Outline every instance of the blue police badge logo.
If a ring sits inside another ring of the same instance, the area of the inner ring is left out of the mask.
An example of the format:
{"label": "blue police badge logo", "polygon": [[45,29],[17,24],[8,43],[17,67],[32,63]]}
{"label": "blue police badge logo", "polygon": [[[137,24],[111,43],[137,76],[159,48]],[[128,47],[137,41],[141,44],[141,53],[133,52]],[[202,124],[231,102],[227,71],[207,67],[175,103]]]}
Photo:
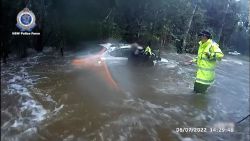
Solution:
{"label": "blue police badge logo", "polygon": [[31,32],[32,30],[36,25],[35,20],[36,22],[36,18],[33,12],[28,9],[29,8],[24,8],[23,10],[18,13],[17,18],[17,22],[16,26],[22,31],[26,31]]}

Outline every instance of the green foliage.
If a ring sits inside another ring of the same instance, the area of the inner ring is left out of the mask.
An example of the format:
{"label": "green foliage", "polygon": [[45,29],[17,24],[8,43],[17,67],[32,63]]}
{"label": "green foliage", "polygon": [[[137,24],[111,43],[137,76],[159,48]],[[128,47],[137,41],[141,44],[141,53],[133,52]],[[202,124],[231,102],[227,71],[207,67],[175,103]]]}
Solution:
{"label": "green foliage", "polygon": [[[136,42],[144,44],[150,40],[154,44],[158,44],[165,47],[174,42],[176,38],[181,39],[186,38],[186,43],[187,51],[194,52],[198,42],[197,33],[205,29],[212,32],[215,40],[219,42],[222,48],[236,48],[236,41],[231,41],[236,35],[240,34],[245,41],[240,50],[245,50],[249,36],[247,33],[247,28],[242,27],[242,32],[238,32],[239,27],[238,24],[239,21],[247,22],[247,0],[242,0],[238,2],[231,0],[142,0],[76,0],[72,1],[64,0],[30,0],[28,4],[23,1],[18,1],[2,0],[3,21],[1,26],[6,35],[3,39],[10,42],[4,44],[6,51],[6,46],[11,46],[11,50],[26,50],[27,47],[35,48],[40,51],[43,46],[59,46],[62,41],[71,47],[82,41],[95,40],[100,40],[108,38],[114,38],[120,40],[124,40],[128,42]],[[17,13],[26,6],[36,14],[38,27],[35,27],[35,31],[43,33],[40,37],[33,37],[26,39],[11,36],[11,31],[18,31],[15,25]],[[191,19],[191,27],[187,26]],[[199,7],[193,13],[195,6]],[[25,55],[25,51],[18,51]],[[228,3],[229,6],[227,10]]]}

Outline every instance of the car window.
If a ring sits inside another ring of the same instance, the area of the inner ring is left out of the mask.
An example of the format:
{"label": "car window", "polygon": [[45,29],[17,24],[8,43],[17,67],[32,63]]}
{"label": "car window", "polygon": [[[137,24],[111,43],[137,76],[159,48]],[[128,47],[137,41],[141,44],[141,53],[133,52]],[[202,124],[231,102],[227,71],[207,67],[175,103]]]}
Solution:
{"label": "car window", "polygon": [[117,49],[115,50],[110,52],[110,55],[116,57],[128,57],[130,50],[129,48],[119,48],[121,49]]}

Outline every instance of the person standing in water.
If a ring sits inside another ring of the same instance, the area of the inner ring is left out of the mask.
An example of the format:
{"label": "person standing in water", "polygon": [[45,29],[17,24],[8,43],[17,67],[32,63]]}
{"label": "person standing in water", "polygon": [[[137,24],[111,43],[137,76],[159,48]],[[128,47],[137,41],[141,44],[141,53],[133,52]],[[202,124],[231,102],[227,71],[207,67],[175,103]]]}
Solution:
{"label": "person standing in water", "polygon": [[215,69],[217,61],[221,61],[224,55],[219,47],[219,45],[215,42],[212,39],[212,34],[207,31],[203,31],[197,35],[201,38],[200,39],[198,53],[197,57],[195,58],[193,58],[192,62],[197,63],[197,68],[196,77],[194,85],[194,92],[197,93],[205,93],[209,87],[210,86],[213,84],[215,77]]}

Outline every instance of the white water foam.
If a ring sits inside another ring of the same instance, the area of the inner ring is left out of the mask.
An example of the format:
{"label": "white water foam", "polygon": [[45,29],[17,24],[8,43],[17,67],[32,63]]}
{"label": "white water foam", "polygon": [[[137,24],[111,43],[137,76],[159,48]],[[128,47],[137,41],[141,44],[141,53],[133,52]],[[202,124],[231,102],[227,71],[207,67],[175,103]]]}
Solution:
{"label": "white water foam", "polygon": [[107,43],[103,44],[99,44],[102,46],[108,49],[109,48],[110,48],[112,44],[110,43]]}
{"label": "white water foam", "polygon": [[23,125],[23,122],[15,120],[14,122],[10,127],[16,128]]}
{"label": "white water foam", "polygon": [[239,65],[243,65],[243,63],[242,62],[238,60],[228,59],[222,59],[223,62],[234,63]]}
{"label": "white water foam", "polygon": [[169,61],[167,59],[163,58],[161,58],[161,62],[168,63]]}
{"label": "white water foam", "polygon": [[[39,123],[46,118],[47,110],[45,110],[41,104],[37,101],[34,98],[31,94],[30,88],[32,88],[36,81],[39,80],[39,75],[30,75],[27,70],[29,68],[38,63],[37,61],[39,57],[40,56],[36,56],[31,58],[27,58],[26,62],[23,63],[21,62],[10,64],[10,67],[5,69],[8,69],[8,71],[4,71],[2,75],[2,76],[6,75],[6,76],[10,75],[11,79],[7,80],[7,90],[5,94],[10,95],[19,95],[20,97],[18,101],[17,105],[11,105],[14,106],[20,105],[20,107],[16,107],[17,111],[16,116],[12,116],[9,123],[13,123],[12,124],[8,124],[8,127],[4,127],[6,128],[10,127],[19,130],[24,130],[23,132],[15,136],[10,137],[13,139],[20,138],[17,136],[22,136],[23,134],[32,133],[32,134],[37,131],[35,129],[34,131],[32,126],[37,126],[35,125]],[[0,137],[3,138],[9,138],[4,135]],[[7,133],[10,130],[6,130]]]}
{"label": "white water foam", "polygon": [[7,86],[8,88],[9,94],[18,94],[23,95],[30,96],[28,91],[27,88],[24,87],[18,84],[9,84],[11,85]]}
{"label": "white water foam", "polygon": [[[155,128],[155,126],[165,124],[172,117],[168,114],[171,113],[178,113],[183,111],[180,107],[166,107],[146,101],[142,99],[126,99],[128,100],[124,100],[122,105],[117,105],[124,108],[133,109],[134,112],[130,113],[129,115],[125,114],[120,115],[120,116],[113,120],[107,123],[99,129],[97,133],[102,140],[102,138],[106,139],[122,141],[127,140],[135,135],[134,132],[138,130],[147,132],[145,136],[148,136],[149,140],[159,140],[159,136]],[[177,124],[179,123],[177,122],[173,121]]]}
{"label": "white water foam", "polygon": [[14,76],[13,78],[8,81],[8,83],[13,83],[17,81],[21,81],[22,79],[22,77],[18,76]]}
{"label": "white water foam", "polygon": [[176,130],[172,130],[172,133],[176,135],[180,141],[204,141],[200,139],[198,139],[194,134],[192,138],[190,137],[182,137],[180,133],[175,131]]}
{"label": "white water foam", "polygon": [[54,109],[53,113],[56,114],[62,109],[63,109],[64,105],[62,105],[59,107]]}
{"label": "white water foam", "polygon": [[21,112],[28,111],[26,110],[31,111],[31,114],[33,117],[32,121],[42,121],[45,117],[45,115],[47,112],[43,107],[34,100],[32,99],[31,99],[27,101],[23,103],[22,102]]}

